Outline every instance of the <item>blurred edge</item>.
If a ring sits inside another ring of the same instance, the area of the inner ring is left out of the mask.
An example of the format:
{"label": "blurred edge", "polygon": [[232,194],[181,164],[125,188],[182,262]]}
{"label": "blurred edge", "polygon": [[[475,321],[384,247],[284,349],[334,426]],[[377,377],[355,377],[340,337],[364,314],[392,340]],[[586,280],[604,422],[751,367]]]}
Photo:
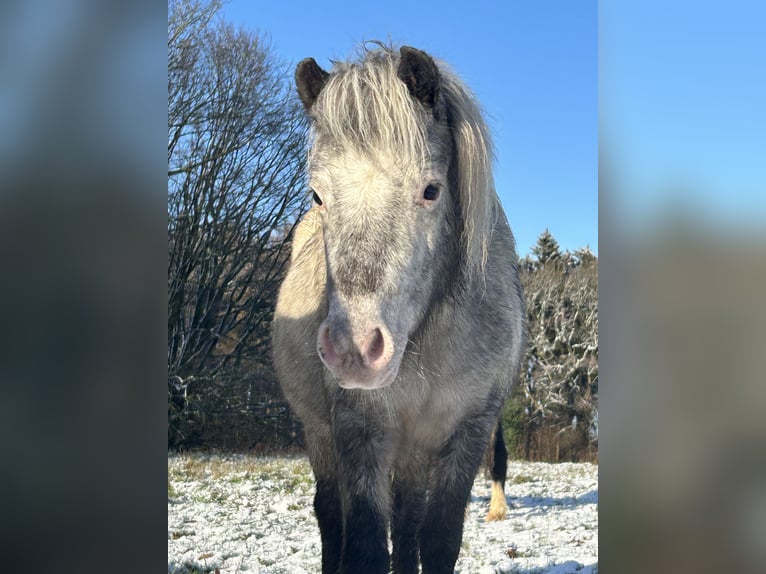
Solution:
{"label": "blurred edge", "polygon": [[164,388],[166,303],[165,160],[166,80],[166,6],[154,2],[5,2],[0,10],[0,222],[0,338],[0,440],[4,457],[0,483],[4,495],[2,533],[5,567],[15,572],[129,572],[161,570],[165,561],[166,399]]}
{"label": "blurred edge", "polygon": [[700,226],[684,228],[683,234],[632,242],[617,237],[614,232],[600,232],[602,239],[599,298],[602,384],[600,423],[600,543],[602,564],[622,572],[758,572],[766,558],[763,534],[766,530],[766,432],[764,414],[766,391],[763,357],[766,350],[766,309],[762,304],[766,286],[766,251],[762,237],[750,235],[720,237]]}
{"label": "blurred edge", "polygon": [[[719,9],[674,2],[625,9],[623,3],[600,3],[600,161],[599,168],[600,338],[600,566],[608,572],[761,572],[766,564],[766,319],[766,214],[759,199],[744,194],[740,180],[733,182],[727,152],[745,142],[756,142],[760,149],[743,149],[736,161],[762,175],[766,152],[766,119],[762,106],[750,109],[746,96],[764,88],[756,76],[728,74],[754,60],[766,66],[766,39],[747,44],[748,52],[739,52],[740,43],[722,41],[730,35],[747,35],[756,21],[763,21],[763,9],[740,1]],[[640,127],[654,134],[656,146],[672,140],[681,146],[664,159],[668,165],[678,162],[672,178],[662,176],[664,166],[642,164],[645,141],[630,127],[618,82],[631,74],[632,86],[647,86],[627,113],[641,118]],[[735,139],[715,139],[719,120],[741,113],[749,119]],[[633,67],[619,55],[664,53],[674,66],[655,61]],[[699,149],[721,152],[708,163],[687,161]],[[705,96],[704,88],[725,82],[715,106]],[[672,118],[695,117],[698,111],[701,125],[663,122],[663,113]],[[695,70],[715,71],[719,65],[728,78],[695,77]],[[688,91],[698,97],[683,104],[696,111],[678,108],[677,95]],[[728,174],[708,186],[700,183],[711,173]],[[646,103],[655,87],[659,96],[655,108]],[[766,180],[749,181],[766,196]],[[697,134],[709,131],[710,141],[699,143]],[[720,59],[709,63],[705,54],[714,50]],[[636,179],[656,182],[656,187],[636,185]],[[624,34],[626,27],[637,27],[639,34]]]}
{"label": "blurred edge", "polygon": [[[165,228],[166,6],[153,3],[71,2],[65,7],[49,0],[6,3],[0,9],[0,59],[4,80],[0,89],[0,309],[0,385],[0,438],[4,455],[2,474],[4,560],[12,572],[149,571],[165,559],[166,402],[164,383],[166,257]],[[766,529],[765,382],[766,314],[762,301],[766,285],[766,226],[739,231],[736,219],[725,226],[694,216],[664,228],[647,227],[640,235],[626,236],[619,211],[620,164],[628,160],[601,136],[600,195],[601,412],[600,417],[600,562],[609,572],[758,572],[766,561],[762,534]],[[702,198],[688,191],[677,212]]]}

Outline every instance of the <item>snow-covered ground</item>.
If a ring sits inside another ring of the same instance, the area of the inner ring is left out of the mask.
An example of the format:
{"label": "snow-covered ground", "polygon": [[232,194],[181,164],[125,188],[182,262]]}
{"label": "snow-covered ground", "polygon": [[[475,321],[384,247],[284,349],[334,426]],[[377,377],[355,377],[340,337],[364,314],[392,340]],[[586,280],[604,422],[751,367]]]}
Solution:
{"label": "snow-covered ground", "polygon": [[[240,455],[168,455],[168,572],[173,573],[219,573],[289,574],[320,573],[321,549],[319,533],[312,508],[314,489],[310,465],[305,457],[269,458]],[[590,464],[557,464],[510,462],[506,487],[509,512],[506,521],[484,523],[490,499],[491,483],[481,472],[474,485],[465,523],[462,547],[455,571],[461,574],[517,573],[522,574],[596,574],[598,558],[598,467]]]}

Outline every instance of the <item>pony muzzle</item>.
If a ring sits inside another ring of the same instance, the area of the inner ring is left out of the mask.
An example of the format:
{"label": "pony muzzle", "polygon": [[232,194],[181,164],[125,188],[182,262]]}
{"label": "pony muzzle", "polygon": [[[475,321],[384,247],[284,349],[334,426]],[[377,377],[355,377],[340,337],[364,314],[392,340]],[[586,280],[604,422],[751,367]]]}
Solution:
{"label": "pony muzzle", "polygon": [[398,371],[398,364],[393,360],[395,347],[392,335],[386,326],[382,323],[369,326],[356,332],[350,329],[335,326],[330,320],[325,320],[320,326],[318,335],[317,348],[320,358],[335,377],[341,387],[373,389],[389,385],[394,379]]}

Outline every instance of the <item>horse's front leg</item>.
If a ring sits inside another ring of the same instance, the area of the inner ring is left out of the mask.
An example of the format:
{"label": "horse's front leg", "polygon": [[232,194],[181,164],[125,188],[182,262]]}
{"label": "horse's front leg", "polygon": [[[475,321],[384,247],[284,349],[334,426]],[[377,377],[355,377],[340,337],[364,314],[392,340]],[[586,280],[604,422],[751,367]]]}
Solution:
{"label": "horse's front leg", "polygon": [[390,509],[390,481],[389,474],[395,443],[392,434],[359,413],[340,403],[335,405],[333,416],[333,436],[337,453],[343,512],[343,541],[340,570],[341,574],[389,574],[389,556],[387,542],[387,526]]}
{"label": "horse's front leg", "polygon": [[487,416],[483,414],[465,419],[458,426],[433,460],[431,465],[430,490],[427,503],[425,519],[420,533],[423,574],[453,574],[461,545],[465,512],[474,480],[484,454],[494,420],[494,415]]}
{"label": "horse's front leg", "polygon": [[338,574],[340,570],[340,563],[342,544],[342,509],[339,484],[339,471],[329,422],[325,424],[304,424],[304,430],[307,449],[316,481],[316,490],[314,500],[314,509],[320,531],[322,546],[322,574]]}
{"label": "horse's front leg", "polygon": [[404,456],[400,456],[394,468],[393,493],[393,512],[391,528],[391,535],[393,548],[392,565],[394,574],[417,574],[419,566],[420,529],[424,518],[426,502],[427,484],[427,463],[424,457],[408,453]]}

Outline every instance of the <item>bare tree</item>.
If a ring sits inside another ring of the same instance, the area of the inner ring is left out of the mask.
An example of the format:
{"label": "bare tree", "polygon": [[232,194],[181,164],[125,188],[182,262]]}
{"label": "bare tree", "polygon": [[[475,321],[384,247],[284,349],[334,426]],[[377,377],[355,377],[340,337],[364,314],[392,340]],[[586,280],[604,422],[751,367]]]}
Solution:
{"label": "bare tree", "polygon": [[251,393],[254,374],[268,364],[268,328],[277,288],[286,259],[285,241],[291,226],[303,207],[303,165],[306,123],[291,88],[287,69],[274,55],[267,41],[261,36],[214,19],[220,4],[185,0],[172,0],[169,5],[168,32],[168,385],[170,400],[171,432],[179,433],[178,419],[188,415],[195,400],[241,402]]}
{"label": "bare tree", "polygon": [[556,242],[547,231],[540,238],[534,251],[536,261],[528,259],[520,274],[526,296],[530,347],[527,357],[527,369],[508,406],[506,414],[507,427],[514,436],[508,437],[518,454],[527,458],[552,460],[594,458],[597,427],[598,368],[598,259],[588,248],[562,253],[550,248]]}

